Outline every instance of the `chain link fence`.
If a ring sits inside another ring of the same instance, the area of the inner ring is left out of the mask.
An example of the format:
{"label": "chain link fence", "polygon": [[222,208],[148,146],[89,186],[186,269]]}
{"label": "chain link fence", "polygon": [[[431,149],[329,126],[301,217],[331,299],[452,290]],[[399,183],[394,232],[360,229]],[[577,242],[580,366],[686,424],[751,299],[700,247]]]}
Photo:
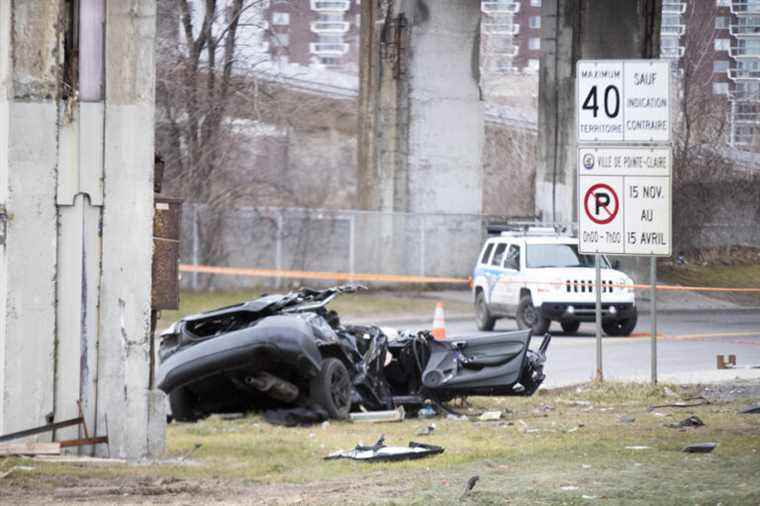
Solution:
{"label": "chain link fence", "polygon": [[[487,223],[504,222],[505,217],[471,214],[431,214],[291,208],[240,208],[215,211],[204,205],[187,203],[183,208],[181,255],[181,263],[227,267],[243,267],[297,271],[382,274],[464,278],[471,275],[476,258],[487,234]],[[701,247],[716,248],[733,245],[760,246],[760,223],[704,223],[697,237]],[[183,289],[200,290],[239,290],[265,285],[279,288],[302,283],[299,279],[270,279],[197,273],[183,273],[181,283]],[[623,268],[636,279],[644,279],[648,270],[634,258],[624,258]],[[331,284],[309,279],[308,285]],[[567,230],[575,230],[574,225],[569,225]]]}
{"label": "chain link fence", "polygon": [[[486,233],[485,224],[496,217],[465,214],[422,214],[344,210],[285,208],[239,208],[220,211],[214,218],[211,231],[208,218],[214,211],[203,205],[189,204],[183,208],[181,263],[285,270],[351,273],[377,273],[420,276],[465,277],[470,275]],[[244,277],[220,276],[198,273],[184,273],[182,280],[182,288],[196,290],[217,289],[224,290],[245,289],[273,281]],[[275,279],[275,288],[298,280]],[[213,255],[202,241],[216,241]]]}

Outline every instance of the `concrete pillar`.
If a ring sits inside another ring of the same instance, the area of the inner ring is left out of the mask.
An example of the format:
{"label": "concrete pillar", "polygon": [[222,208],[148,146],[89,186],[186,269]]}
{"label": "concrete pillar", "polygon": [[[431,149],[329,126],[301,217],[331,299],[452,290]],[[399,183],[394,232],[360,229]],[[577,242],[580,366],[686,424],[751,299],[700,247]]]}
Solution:
{"label": "concrete pillar", "polygon": [[572,222],[577,220],[576,198],[575,89],[575,65],[578,59],[628,59],[656,57],[659,53],[659,28],[662,0],[544,0],[542,6],[544,56],[541,65],[539,88],[538,162],[535,189],[536,213],[548,222]]}
{"label": "concrete pillar", "polygon": [[484,123],[479,84],[479,52],[480,0],[381,0],[362,3],[362,58],[360,68],[360,141],[359,145],[360,199],[363,208],[391,211],[480,213],[481,209],[481,157],[484,134]]}
{"label": "concrete pillar", "polygon": [[103,242],[101,274],[98,373],[98,427],[108,426],[111,453],[139,457],[148,455],[162,445],[163,439],[160,429],[166,421],[161,411],[162,395],[148,386],[153,198],[155,56],[155,0],[123,0],[106,4],[105,120]]}
{"label": "concrete pillar", "polygon": [[9,432],[43,424],[55,414],[54,398],[56,330],[57,225],[56,194],[58,91],[59,8],[63,3],[0,0],[0,199],[0,204],[5,206],[7,217],[5,243],[0,254],[0,423],[0,432]]}
{"label": "concrete pillar", "polygon": [[[153,148],[155,2],[151,0],[80,0],[77,14],[66,3],[29,0],[0,0],[0,239],[0,292],[0,432],[9,432],[78,416],[78,400],[91,433],[110,437],[109,449],[100,446],[99,454],[137,458],[157,453],[163,448],[163,398],[148,385],[153,197],[152,178]],[[68,428],[38,439],[84,437],[83,430]]]}

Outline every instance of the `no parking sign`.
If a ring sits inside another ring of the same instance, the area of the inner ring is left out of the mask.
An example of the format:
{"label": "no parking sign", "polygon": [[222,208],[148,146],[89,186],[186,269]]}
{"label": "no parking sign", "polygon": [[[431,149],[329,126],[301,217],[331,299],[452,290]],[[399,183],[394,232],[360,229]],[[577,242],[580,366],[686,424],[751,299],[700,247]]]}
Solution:
{"label": "no parking sign", "polygon": [[649,60],[578,61],[577,80],[578,181],[579,250],[584,253],[669,256],[671,252],[671,185],[670,116],[670,66],[667,61]]}

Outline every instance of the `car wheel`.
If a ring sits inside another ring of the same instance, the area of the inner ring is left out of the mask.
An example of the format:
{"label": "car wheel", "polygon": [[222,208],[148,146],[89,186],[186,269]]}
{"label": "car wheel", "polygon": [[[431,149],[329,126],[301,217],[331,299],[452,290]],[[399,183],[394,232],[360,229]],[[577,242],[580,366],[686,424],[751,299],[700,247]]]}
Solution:
{"label": "car wheel", "polygon": [[179,387],[169,393],[169,401],[173,420],[188,422],[194,422],[202,417],[202,413],[196,408],[196,404],[194,396],[187,388]]}
{"label": "car wheel", "polygon": [[634,329],[637,323],[637,312],[635,309],[633,315],[630,317],[625,319],[608,321],[603,321],[602,326],[605,333],[610,336],[619,337],[630,336]]}
{"label": "car wheel", "polygon": [[491,331],[494,327],[496,319],[491,316],[486,303],[484,293],[480,290],[476,296],[475,307],[477,330],[484,331]]}
{"label": "car wheel", "polygon": [[580,326],[580,322],[576,320],[569,320],[567,321],[561,321],[560,323],[564,333],[571,334],[577,332]]}
{"label": "car wheel", "polygon": [[337,419],[344,419],[348,417],[351,406],[351,396],[352,388],[350,376],[348,370],[340,360],[333,358],[327,358],[323,360],[320,372],[312,380],[310,387],[311,399],[326,410],[330,418]]}
{"label": "car wheel", "polygon": [[540,308],[536,308],[533,304],[530,296],[526,295],[521,298],[518,305],[516,315],[516,320],[519,328],[522,329],[532,328],[532,335],[543,335],[548,331],[551,320],[543,317]]}

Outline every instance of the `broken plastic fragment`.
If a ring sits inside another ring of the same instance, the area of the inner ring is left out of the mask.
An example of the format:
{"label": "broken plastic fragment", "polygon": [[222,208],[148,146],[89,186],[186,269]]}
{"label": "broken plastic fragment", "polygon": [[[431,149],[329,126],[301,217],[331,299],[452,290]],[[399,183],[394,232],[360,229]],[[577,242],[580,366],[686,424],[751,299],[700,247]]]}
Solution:
{"label": "broken plastic fragment", "polygon": [[408,447],[397,447],[385,446],[383,437],[375,445],[368,447],[361,445],[357,445],[353,450],[332,452],[324,460],[342,459],[342,458],[369,462],[394,461],[417,459],[439,454],[445,452],[443,447],[414,442],[410,442]]}
{"label": "broken plastic fragment", "polygon": [[693,453],[709,453],[713,451],[717,447],[717,443],[713,442],[709,442],[707,443],[702,443],[690,445],[684,448],[682,452]]}

